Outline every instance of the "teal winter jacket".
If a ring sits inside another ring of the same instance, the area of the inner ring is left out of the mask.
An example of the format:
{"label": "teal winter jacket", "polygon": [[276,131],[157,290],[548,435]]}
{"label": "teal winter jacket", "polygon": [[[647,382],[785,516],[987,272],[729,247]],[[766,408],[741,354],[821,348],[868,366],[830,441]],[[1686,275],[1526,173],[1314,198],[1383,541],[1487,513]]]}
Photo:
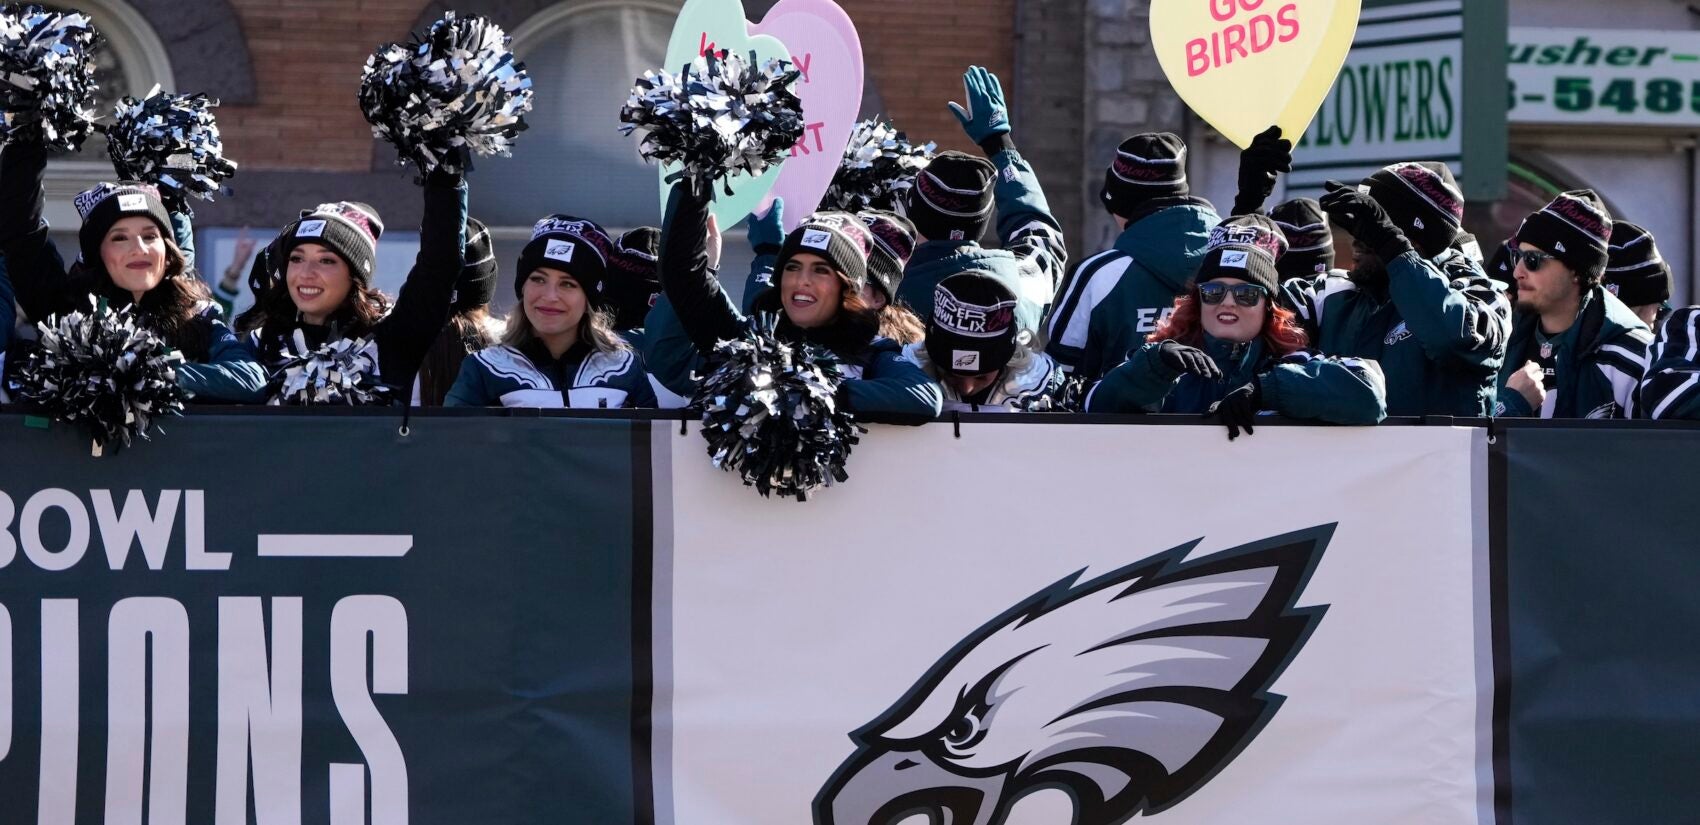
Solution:
{"label": "teal winter jacket", "polygon": [[1325,355],[1376,360],[1386,377],[1388,414],[1396,416],[1447,415],[1461,417],[1485,417],[1493,414],[1499,373],[1510,334],[1510,301],[1473,258],[1453,247],[1430,261],[1411,251],[1387,263],[1388,282],[1385,288],[1363,287],[1341,272],[1283,282],[1284,299],[1297,313],[1309,332],[1313,346]]}
{"label": "teal winter jacket", "polygon": [[1159,356],[1160,342],[1148,342],[1105,376],[1087,396],[1088,413],[1162,413],[1201,414],[1234,389],[1256,380],[1261,389],[1263,409],[1289,418],[1352,425],[1373,425],[1386,418],[1386,384],[1376,362],[1353,358],[1331,358],[1305,349],[1280,358],[1272,357],[1261,340],[1238,344],[1206,337],[1204,348],[1225,375],[1222,380],[1210,380],[1172,369]]}
{"label": "teal winter jacket", "polygon": [[1151,202],[1150,211],[1134,217],[1109,250],[1082,261],[1060,288],[1046,326],[1047,352],[1068,370],[1090,383],[1124,361],[1173,310],[1175,299],[1185,292],[1204,255],[1211,230],[1221,221],[1211,204],[1197,198],[1174,198]]}
{"label": "teal winter jacket", "polygon": [[[664,223],[660,272],[665,292],[645,319],[643,362],[662,385],[681,396],[690,397],[718,342],[742,337],[746,320],[708,267],[706,239],[707,197],[683,182],[673,189]],[[940,390],[922,370],[902,357],[902,347],[842,315],[824,328],[801,330],[784,319],[776,293],[770,290],[757,300],[755,310],[779,314],[778,335],[791,341],[810,341],[834,353],[845,379],[841,387],[843,401],[853,413],[894,415],[917,421],[937,417],[941,403]]]}
{"label": "teal winter jacket", "polygon": [[971,239],[928,239],[918,245],[905,268],[903,278],[897,289],[896,300],[912,309],[924,321],[931,318],[934,290],[939,282],[951,275],[971,269],[984,271],[1003,281],[1018,298],[1017,321],[1027,330],[1037,333],[1067,265],[1067,252],[1060,226],[1053,216],[1034,170],[1012,147],[989,156],[998,173],[994,193],[1000,249],[987,249]]}

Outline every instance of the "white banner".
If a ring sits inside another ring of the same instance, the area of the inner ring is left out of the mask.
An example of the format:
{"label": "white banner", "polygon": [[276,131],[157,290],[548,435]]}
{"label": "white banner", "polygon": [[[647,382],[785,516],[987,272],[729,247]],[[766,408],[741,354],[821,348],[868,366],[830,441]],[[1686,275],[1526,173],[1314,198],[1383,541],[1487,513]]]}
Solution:
{"label": "white banner", "polygon": [[709,465],[699,432],[656,427],[658,484],[673,500],[657,503],[654,761],[658,822],[849,825],[1117,825],[1143,812],[1171,825],[1265,822],[1352,825],[1368,822],[1491,823],[1491,668],[1487,610],[1485,470],[1483,429],[1269,427],[1231,444],[1220,427],[1051,425],[1014,422],[914,429],[874,427],[850,459],[851,480],[806,503],[765,499]]}

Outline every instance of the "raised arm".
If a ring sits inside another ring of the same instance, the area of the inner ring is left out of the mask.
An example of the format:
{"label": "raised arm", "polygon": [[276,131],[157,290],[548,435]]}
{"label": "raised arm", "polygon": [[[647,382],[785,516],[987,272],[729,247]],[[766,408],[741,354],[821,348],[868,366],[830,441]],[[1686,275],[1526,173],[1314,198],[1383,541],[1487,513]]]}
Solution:
{"label": "raised arm", "polygon": [[719,341],[738,337],[744,320],[710,268],[708,241],[709,187],[705,184],[695,187],[687,180],[673,186],[662,228],[660,274],[665,294],[685,333],[701,353],[710,353]]}
{"label": "raised arm", "polygon": [[47,159],[46,148],[37,141],[13,140],[0,149],[0,251],[4,254],[16,301],[31,321],[39,322],[50,315],[78,309],[87,291],[67,282],[64,262],[48,237],[49,228],[43,217],[45,205],[44,177]]}
{"label": "raised arm", "polygon": [[380,373],[385,383],[399,387],[410,386],[427,352],[440,333],[450,314],[450,303],[463,263],[465,225],[467,213],[467,188],[460,176],[434,171],[426,177],[423,188],[424,208],[420,233],[420,251],[392,311],[379,325],[375,333],[379,349]]}

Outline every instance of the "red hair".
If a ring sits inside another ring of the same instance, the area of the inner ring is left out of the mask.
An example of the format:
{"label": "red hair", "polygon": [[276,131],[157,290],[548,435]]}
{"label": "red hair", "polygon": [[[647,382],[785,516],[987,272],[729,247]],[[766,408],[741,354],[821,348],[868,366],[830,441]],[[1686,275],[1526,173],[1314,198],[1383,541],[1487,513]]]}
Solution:
{"label": "red hair", "polygon": [[[1201,347],[1204,343],[1200,304],[1196,287],[1189,287],[1188,292],[1176,298],[1173,311],[1146,340],[1150,343],[1170,339],[1189,346]],[[1266,349],[1276,359],[1309,347],[1308,336],[1301,326],[1295,313],[1274,303],[1274,298],[1266,298],[1271,313],[1265,320],[1260,335]]]}

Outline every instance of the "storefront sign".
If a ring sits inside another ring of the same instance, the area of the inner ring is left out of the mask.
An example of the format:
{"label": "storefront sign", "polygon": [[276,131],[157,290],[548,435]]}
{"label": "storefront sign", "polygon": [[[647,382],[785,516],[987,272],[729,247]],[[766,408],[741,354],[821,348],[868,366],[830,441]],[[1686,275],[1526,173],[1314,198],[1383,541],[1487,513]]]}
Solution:
{"label": "storefront sign", "polygon": [[1518,27],[1510,30],[1508,54],[1509,78],[1509,120],[1518,123],[1700,127],[1700,32],[1673,32],[1630,30],[1540,28]]}

